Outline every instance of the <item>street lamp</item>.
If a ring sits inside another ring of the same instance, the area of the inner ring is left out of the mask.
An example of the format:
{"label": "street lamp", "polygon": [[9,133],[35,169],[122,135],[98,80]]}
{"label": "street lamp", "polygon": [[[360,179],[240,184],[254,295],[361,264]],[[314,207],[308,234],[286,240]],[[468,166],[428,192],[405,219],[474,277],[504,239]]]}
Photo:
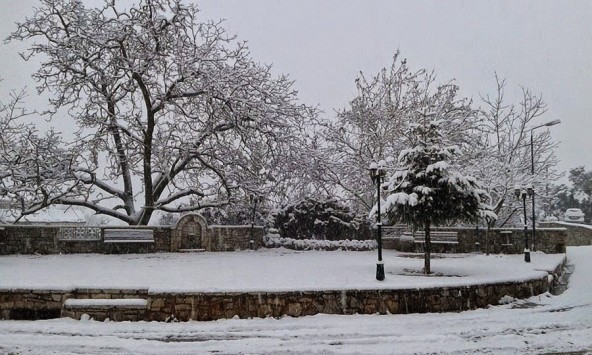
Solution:
{"label": "street lamp", "polygon": [[534,192],[531,184],[525,188],[521,188],[520,186],[516,186],[514,190],[515,195],[518,199],[522,198],[524,218],[524,258],[525,262],[531,262],[530,253],[528,238],[527,216],[526,211],[526,196],[533,196]]}
{"label": "street lamp", "polygon": [[384,264],[382,258],[382,234],[381,211],[380,202],[381,204],[381,180],[385,177],[386,173],[384,160],[382,160],[377,164],[374,162],[371,163],[368,169],[372,182],[376,183],[377,191],[377,210],[376,217],[377,235],[378,253],[378,257],[376,273],[376,279],[379,281],[383,281],[385,278]]}
{"label": "street lamp", "polygon": [[[561,120],[557,119],[538,126],[536,126],[530,129],[530,137],[531,159],[531,173],[533,182],[534,184],[534,176],[535,172],[534,167],[534,152],[533,135],[533,131],[539,128],[544,127],[548,127],[556,125],[561,123]],[[533,251],[536,251],[536,233],[535,200],[535,196],[533,192],[532,199],[532,223],[533,245]]]}
{"label": "street lamp", "polygon": [[250,236],[250,242],[249,240],[251,250],[255,249],[254,244],[255,246],[254,233],[254,228],[255,216],[257,204],[258,203],[262,202],[263,198],[257,195],[253,194],[249,194],[249,199],[250,203],[253,207],[252,208],[252,214]]}

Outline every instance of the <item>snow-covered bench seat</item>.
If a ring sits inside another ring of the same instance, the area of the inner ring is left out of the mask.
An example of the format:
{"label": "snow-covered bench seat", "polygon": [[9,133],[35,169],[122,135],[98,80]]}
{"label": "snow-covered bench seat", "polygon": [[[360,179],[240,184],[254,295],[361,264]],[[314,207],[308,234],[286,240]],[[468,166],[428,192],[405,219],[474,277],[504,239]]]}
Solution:
{"label": "snow-covered bench seat", "polygon": [[104,229],[103,238],[105,243],[154,243],[154,237],[152,229]]}
{"label": "snow-covered bench seat", "polygon": [[[435,246],[434,251],[440,251],[444,252],[448,251],[455,252],[457,251],[457,247],[459,243],[458,238],[458,233],[454,231],[430,231],[430,238],[432,246]],[[417,231],[414,233],[403,233],[408,236],[411,235],[414,239],[415,243],[417,247],[418,251],[423,251],[425,243],[425,231]]]}
{"label": "snow-covered bench seat", "polygon": [[146,309],[149,302],[145,299],[136,298],[124,299],[75,299],[71,298],[64,301],[64,309],[89,309],[109,309],[113,308],[136,309]]}

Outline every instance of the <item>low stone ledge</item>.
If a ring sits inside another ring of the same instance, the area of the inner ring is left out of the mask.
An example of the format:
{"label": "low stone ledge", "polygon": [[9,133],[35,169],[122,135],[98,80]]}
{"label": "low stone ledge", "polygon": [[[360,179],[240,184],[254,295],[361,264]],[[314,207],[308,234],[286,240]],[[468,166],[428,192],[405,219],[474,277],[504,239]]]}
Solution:
{"label": "low stone ledge", "polygon": [[63,304],[60,314],[61,317],[67,317],[75,319],[80,319],[84,316],[100,321],[108,319],[116,321],[138,321],[147,319],[147,312],[149,301],[145,299],[134,298],[116,299],[112,298],[108,299],[75,299],[71,298],[66,300]]}
{"label": "low stone ledge", "polygon": [[180,321],[195,320],[204,321],[236,317],[244,318],[255,317],[272,317],[312,315],[320,313],[333,314],[388,314],[464,311],[499,304],[499,300],[506,295],[518,298],[526,298],[546,292],[550,287],[550,281],[547,275],[536,279],[524,281],[437,288],[350,290],[267,292],[223,293],[204,293],[180,294],[166,293],[160,294],[152,293],[148,296],[152,300],[148,314],[148,320],[164,321],[172,315]]}

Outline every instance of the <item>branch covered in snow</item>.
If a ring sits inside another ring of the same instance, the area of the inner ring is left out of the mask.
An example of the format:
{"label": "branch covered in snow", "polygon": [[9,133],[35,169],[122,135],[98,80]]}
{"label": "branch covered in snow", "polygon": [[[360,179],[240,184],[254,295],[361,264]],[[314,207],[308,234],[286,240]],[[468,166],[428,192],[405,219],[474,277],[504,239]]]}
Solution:
{"label": "branch covered in snow", "polygon": [[53,203],[82,205],[103,214],[114,203],[123,208],[110,214],[131,224],[147,224],[155,210],[188,211],[210,206],[221,206],[249,192],[269,193],[274,182],[283,174],[284,157],[298,150],[300,139],[315,117],[315,110],[298,103],[292,81],[285,75],[273,76],[270,66],[262,65],[251,58],[248,47],[227,33],[220,22],[204,21],[196,5],[179,0],[162,0],[123,2],[107,1],[99,8],[86,7],[81,1],[41,0],[33,15],[18,25],[8,39],[28,41],[31,45],[24,58],[38,57],[42,64],[34,76],[39,85],[38,90],[52,95],[50,103],[54,112],[65,108],[78,128],[75,140],[59,147],[70,158],[68,174],[53,179],[55,190],[31,191],[27,199],[29,206],[44,206]]}

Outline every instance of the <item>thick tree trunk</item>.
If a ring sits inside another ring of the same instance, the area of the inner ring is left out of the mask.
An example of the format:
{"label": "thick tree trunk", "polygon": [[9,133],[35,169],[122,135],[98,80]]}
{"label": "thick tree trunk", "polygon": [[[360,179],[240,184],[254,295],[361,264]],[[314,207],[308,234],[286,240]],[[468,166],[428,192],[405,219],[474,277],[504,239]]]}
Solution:
{"label": "thick tree trunk", "polygon": [[431,224],[430,222],[426,222],[424,227],[425,239],[424,260],[424,273],[428,276],[431,272],[430,262],[431,254],[431,239],[430,232]]}

